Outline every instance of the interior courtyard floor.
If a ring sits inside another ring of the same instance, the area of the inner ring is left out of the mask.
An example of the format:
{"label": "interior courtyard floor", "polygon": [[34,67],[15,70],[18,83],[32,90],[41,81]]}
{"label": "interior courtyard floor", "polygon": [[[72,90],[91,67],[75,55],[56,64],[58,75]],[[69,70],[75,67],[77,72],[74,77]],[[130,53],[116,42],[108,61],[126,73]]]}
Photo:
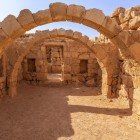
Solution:
{"label": "interior courtyard floor", "polygon": [[131,115],[128,108],[128,101],[125,99],[117,99],[111,100],[107,99],[105,95],[98,95],[97,91],[96,89],[82,86],[67,86],[55,87],[33,86],[25,84],[21,84],[18,89],[18,95],[12,99],[7,96],[0,103],[0,140],[121,140],[139,140],[140,136],[140,121],[136,115]]}

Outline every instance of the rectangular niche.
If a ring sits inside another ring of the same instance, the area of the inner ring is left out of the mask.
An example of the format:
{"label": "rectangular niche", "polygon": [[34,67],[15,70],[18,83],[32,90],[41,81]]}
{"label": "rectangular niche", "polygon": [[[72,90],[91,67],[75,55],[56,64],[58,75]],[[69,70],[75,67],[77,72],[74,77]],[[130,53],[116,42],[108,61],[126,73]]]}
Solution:
{"label": "rectangular niche", "polygon": [[3,77],[3,58],[0,58],[0,77]]}
{"label": "rectangular niche", "polygon": [[81,60],[80,61],[80,72],[81,74],[89,72],[88,71],[88,60],[83,60],[85,59]]}
{"label": "rectangular niche", "polygon": [[36,59],[31,58],[33,59],[27,59],[28,71],[29,72],[36,72]]}

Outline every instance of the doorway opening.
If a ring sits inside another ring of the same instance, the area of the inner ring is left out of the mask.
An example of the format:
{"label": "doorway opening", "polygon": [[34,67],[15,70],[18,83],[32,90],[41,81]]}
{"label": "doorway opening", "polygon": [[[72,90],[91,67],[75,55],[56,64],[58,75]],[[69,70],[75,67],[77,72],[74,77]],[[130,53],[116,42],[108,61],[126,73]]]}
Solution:
{"label": "doorway opening", "polygon": [[47,63],[47,72],[48,70],[47,78],[47,82],[52,83],[58,83],[63,81],[64,79],[63,77],[64,73],[63,75],[64,69],[64,60],[63,49],[63,45],[48,45],[47,47],[46,45],[46,49]]}

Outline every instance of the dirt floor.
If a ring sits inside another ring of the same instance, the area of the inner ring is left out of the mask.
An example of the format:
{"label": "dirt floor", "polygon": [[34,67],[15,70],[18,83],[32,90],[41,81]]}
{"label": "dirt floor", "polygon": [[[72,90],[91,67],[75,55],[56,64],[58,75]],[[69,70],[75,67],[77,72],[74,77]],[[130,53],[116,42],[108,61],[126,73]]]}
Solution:
{"label": "dirt floor", "polygon": [[0,140],[140,140],[140,120],[136,116],[129,113],[128,105],[128,101],[123,99],[108,100],[105,96],[101,95],[96,95],[98,94],[96,90],[92,88],[84,87],[76,87],[72,86],[62,87],[51,87],[31,86],[23,84],[25,85],[20,86],[18,95],[12,99],[5,97],[5,99],[0,102]]}

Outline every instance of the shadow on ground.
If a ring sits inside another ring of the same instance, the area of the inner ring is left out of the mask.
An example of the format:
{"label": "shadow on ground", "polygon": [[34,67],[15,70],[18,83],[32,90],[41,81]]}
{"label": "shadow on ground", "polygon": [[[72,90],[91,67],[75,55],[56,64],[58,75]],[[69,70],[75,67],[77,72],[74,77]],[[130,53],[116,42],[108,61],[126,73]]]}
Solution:
{"label": "shadow on ground", "polygon": [[[100,114],[113,115],[113,116],[117,115],[126,116],[131,115],[130,109],[102,108],[94,107],[78,105],[69,105],[68,102],[68,95],[73,96],[75,94],[72,91],[67,90],[67,92],[62,92],[62,89],[58,90],[51,88],[45,89],[47,88],[43,87],[38,88],[34,86],[30,86],[32,87],[21,87],[19,90],[19,95],[13,99],[6,99],[0,103],[0,139],[3,140],[36,140],[34,139],[41,140],[56,140],[60,137],[69,137],[75,134],[71,124],[71,113],[80,112],[93,113]],[[86,96],[86,93],[87,92],[79,92],[76,92],[75,95],[82,96]],[[95,96],[91,93],[87,94],[89,96]]]}

